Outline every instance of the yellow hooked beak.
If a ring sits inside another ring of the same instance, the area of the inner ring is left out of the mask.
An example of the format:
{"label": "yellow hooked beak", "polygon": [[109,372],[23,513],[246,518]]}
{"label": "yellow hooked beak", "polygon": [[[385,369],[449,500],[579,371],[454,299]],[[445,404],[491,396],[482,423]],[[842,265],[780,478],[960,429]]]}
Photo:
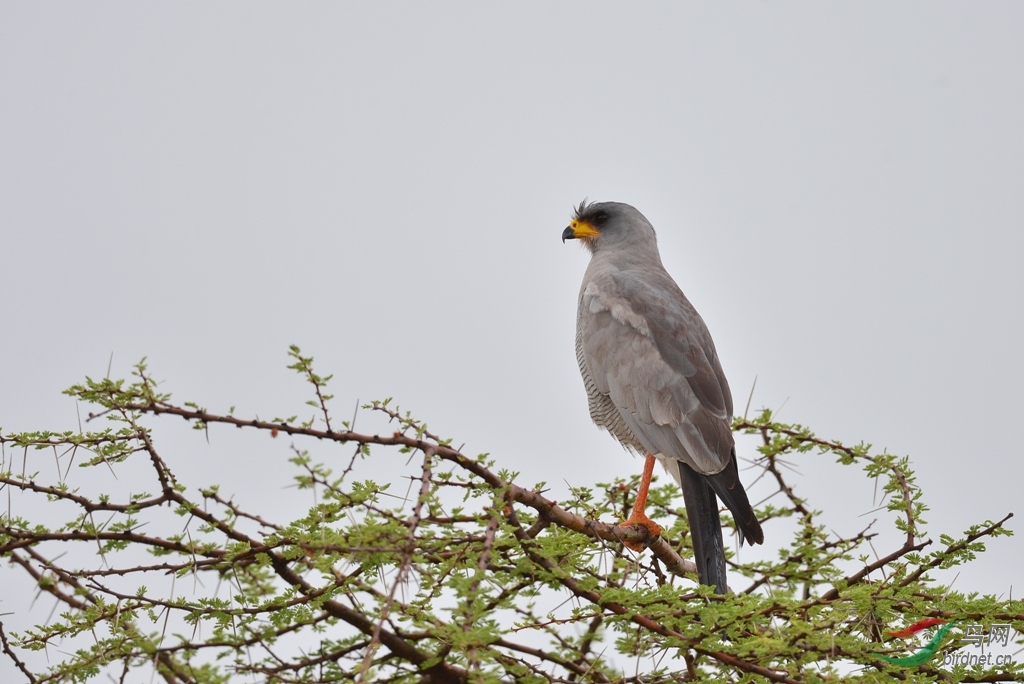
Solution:
{"label": "yellow hooked beak", "polygon": [[568,227],[562,232],[562,241],[569,239],[584,239],[597,237],[600,233],[594,226],[587,222],[577,219],[573,219]]}

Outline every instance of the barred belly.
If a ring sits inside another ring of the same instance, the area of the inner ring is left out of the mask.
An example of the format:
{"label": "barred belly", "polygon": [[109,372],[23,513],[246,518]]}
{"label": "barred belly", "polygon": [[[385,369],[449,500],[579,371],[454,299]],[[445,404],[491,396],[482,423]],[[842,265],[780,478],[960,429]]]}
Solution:
{"label": "barred belly", "polygon": [[[647,451],[634,436],[626,424],[618,409],[608,395],[601,393],[596,386],[592,378],[586,363],[583,350],[581,325],[582,321],[582,311],[578,309],[576,333],[576,354],[578,363],[588,397],[589,412],[593,422],[599,427],[608,431],[625,448],[639,454],[643,454]],[[582,293],[579,301],[582,306]]]}

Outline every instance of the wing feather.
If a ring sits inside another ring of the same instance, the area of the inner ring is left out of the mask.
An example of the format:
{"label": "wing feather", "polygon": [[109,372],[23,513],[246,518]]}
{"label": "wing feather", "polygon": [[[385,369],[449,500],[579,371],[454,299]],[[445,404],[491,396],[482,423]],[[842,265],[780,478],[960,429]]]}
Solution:
{"label": "wing feather", "polygon": [[666,277],[667,282],[622,271],[599,275],[587,284],[581,301],[583,356],[597,389],[610,398],[635,436],[649,452],[684,461],[700,473],[710,474],[722,471],[729,462],[733,443],[729,422],[733,408],[730,391],[706,326],[675,283]]}

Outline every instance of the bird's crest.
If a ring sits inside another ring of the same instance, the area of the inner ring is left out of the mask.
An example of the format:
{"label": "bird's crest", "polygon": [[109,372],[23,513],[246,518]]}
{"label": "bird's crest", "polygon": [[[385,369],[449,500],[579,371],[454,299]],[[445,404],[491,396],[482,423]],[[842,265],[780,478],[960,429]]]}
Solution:
{"label": "bird's crest", "polygon": [[584,198],[575,209],[573,217],[574,220],[583,220],[584,215],[588,212],[593,203],[588,202],[588,198]]}

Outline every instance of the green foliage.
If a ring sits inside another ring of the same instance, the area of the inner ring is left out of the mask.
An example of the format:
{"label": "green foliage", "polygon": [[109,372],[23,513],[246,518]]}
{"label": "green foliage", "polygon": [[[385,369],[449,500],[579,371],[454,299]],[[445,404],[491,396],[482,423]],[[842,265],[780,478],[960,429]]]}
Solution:
{"label": "green foliage", "polygon": [[[936,657],[914,656],[916,642],[884,636],[924,617],[984,625],[1007,623],[1024,633],[1021,603],[953,590],[938,583],[931,573],[970,562],[983,552],[985,538],[1010,534],[1003,520],[970,526],[961,536],[941,535],[935,545],[924,532],[927,507],[907,458],[822,439],[801,426],[778,423],[768,411],[751,420],[736,420],[734,430],[761,436],[758,464],[779,490],[758,512],[776,554],[746,561],[730,558],[732,593],[720,597],[694,583],[688,527],[674,484],[652,488],[649,512],[665,529],[639,557],[620,542],[644,540],[645,531],[598,522],[623,518],[635,495],[638,480],[576,484],[569,500],[556,503],[543,497],[543,485],[524,489],[488,455],[467,456],[388,400],[363,407],[389,425],[373,434],[355,432],[351,421],[332,426],[327,377],[315,373],[312,358],[291,347],[291,366],[313,389],[313,418],[260,421],[211,412],[192,401],[176,405],[151,379],[144,361],[135,367],[131,381],[88,378],[67,393],[96,408],[89,418],[111,423],[99,431],[1,434],[0,488],[18,489],[71,512],[61,524],[45,525],[29,516],[0,513],[0,553],[22,573],[26,585],[55,598],[62,612],[46,622],[15,633],[0,629],[3,652],[29,682],[76,682],[146,670],[168,681],[218,684],[236,679],[278,682],[464,682],[889,681],[1024,681],[1024,668],[1016,664],[943,667],[940,657],[961,647],[960,638],[935,636]],[[303,514],[290,521],[272,521],[222,495],[217,485],[181,483],[155,444],[153,418],[166,414],[183,417],[206,434],[222,425],[289,437],[296,495],[313,499]],[[874,555],[869,528],[845,539],[830,533],[783,475],[787,460],[828,457],[841,468],[858,467],[881,487],[889,520],[905,541],[880,557]],[[69,474],[75,461],[81,468],[124,468],[128,459],[144,459],[152,478],[124,496],[85,491]],[[53,451],[59,465],[55,481],[43,476],[39,452]],[[403,496],[386,480],[406,465],[410,492]],[[173,578],[170,592],[151,588]],[[31,656],[45,650],[50,663]]]}

